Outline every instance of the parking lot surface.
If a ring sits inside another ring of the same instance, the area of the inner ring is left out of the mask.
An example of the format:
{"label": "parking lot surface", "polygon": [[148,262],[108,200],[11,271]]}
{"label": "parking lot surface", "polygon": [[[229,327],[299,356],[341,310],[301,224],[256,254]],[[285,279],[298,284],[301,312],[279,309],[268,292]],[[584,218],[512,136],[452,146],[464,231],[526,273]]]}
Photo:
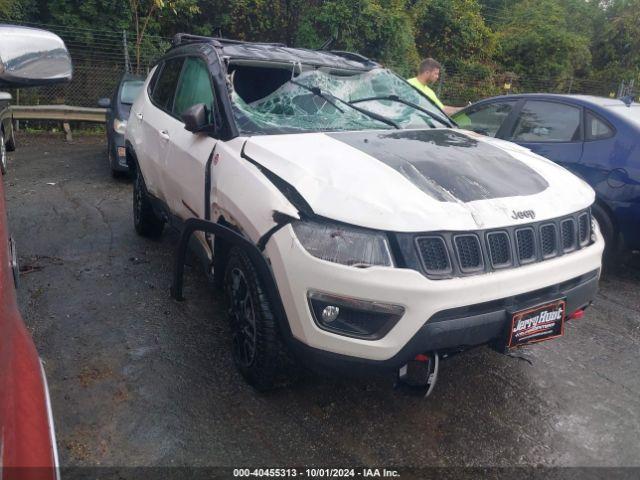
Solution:
{"label": "parking lot surface", "polygon": [[62,464],[77,466],[197,465],[202,466],[461,466],[549,465],[554,466],[640,466],[640,262],[633,256],[603,280],[596,302],[583,319],[568,323],[564,337],[519,351],[515,359],[483,347],[444,361],[434,395],[427,400],[404,396],[391,389],[391,380],[359,381],[310,375],[295,385],[262,395],[248,387],[233,367],[223,298],[209,287],[199,269],[187,268],[185,302],[177,303],[169,297],[175,233],[166,232],[159,242],[140,238],[134,233],[131,210],[131,182],[110,178],[103,137],[79,137],[71,145],[56,136],[21,136],[11,157],[6,181],[10,228],[17,243],[22,271],[19,299],[22,313],[46,366]]}

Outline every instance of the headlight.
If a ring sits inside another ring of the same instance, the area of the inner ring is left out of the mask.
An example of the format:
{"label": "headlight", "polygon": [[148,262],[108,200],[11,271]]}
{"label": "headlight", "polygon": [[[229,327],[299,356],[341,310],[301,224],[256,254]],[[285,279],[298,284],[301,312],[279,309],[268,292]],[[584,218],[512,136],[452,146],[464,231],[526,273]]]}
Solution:
{"label": "headlight", "polygon": [[393,263],[387,238],[385,234],[354,227],[328,223],[323,223],[308,221],[297,221],[292,224],[295,234],[307,252],[319,259],[351,266],[364,267],[377,265],[382,266],[393,266]]}
{"label": "headlight", "polygon": [[127,125],[127,120],[123,120],[115,119],[114,118],[113,127],[116,132],[116,133],[123,134],[125,133]]}

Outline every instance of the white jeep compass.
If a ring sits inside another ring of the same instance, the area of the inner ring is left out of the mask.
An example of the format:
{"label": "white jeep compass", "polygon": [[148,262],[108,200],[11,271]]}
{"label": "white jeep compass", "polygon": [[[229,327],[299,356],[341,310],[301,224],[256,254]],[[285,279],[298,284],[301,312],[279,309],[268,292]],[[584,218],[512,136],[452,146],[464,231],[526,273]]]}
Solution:
{"label": "white jeep compass", "polygon": [[228,296],[234,359],[243,376],[259,390],[273,386],[287,361],[295,357],[326,368],[394,370],[399,383],[430,392],[436,379],[439,358],[487,343],[502,351],[563,335],[565,321],[579,316],[591,302],[597,289],[603,242],[589,211],[595,194],[587,184],[569,172],[519,146],[457,129],[444,113],[392,71],[358,54],[289,48],[278,44],[257,44],[179,34],[169,52],[155,65],[131,111],[126,134],[127,159],[134,174],[134,227],[143,236],[159,236],[166,222],[182,229],[172,294],[181,297],[184,253],[189,243],[207,261],[207,271]]}

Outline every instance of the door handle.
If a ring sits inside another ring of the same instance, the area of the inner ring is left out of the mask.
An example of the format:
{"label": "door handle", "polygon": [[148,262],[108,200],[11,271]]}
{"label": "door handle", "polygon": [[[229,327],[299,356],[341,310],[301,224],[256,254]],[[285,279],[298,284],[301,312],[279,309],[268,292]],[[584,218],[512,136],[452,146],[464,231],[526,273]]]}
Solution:
{"label": "door handle", "polygon": [[143,113],[141,112],[136,112],[136,117],[140,120],[144,119],[143,118]]}
{"label": "door handle", "polygon": [[160,130],[159,133],[160,137],[165,140],[169,140],[170,138],[168,131],[164,130]]}

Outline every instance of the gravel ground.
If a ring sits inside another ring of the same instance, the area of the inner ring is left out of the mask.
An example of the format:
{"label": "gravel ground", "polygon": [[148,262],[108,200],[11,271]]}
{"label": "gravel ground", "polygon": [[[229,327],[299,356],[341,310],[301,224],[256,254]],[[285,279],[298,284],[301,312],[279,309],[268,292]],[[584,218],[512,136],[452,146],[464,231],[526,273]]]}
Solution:
{"label": "gravel ground", "polygon": [[503,356],[483,347],[444,362],[435,394],[427,401],[393,392],[388,381],[358,381],[310,376],[293,386],[267,394],[258,394],[245,384],[232,365],[223,299],[209,288],[199,270],[187,267],[185,303],[178,303],[168,297],[175,233],[165,233],[159,242],[136,237],[132,223],[130,181],[110,179],[103,137],[78,137],[71,145],[56,136],[22,136],[10,160],[10,170],[6,178],[10,226],[17,243],[23,272],[19,297],[22,312],[46,365],[63,466],[265,466],[340,465],[403,466],[640,466],[640,263],[635,256],[601,282],[601,292],[584,319],[569,323],[564,338],[525,349],[520,355],[529,361]]}

